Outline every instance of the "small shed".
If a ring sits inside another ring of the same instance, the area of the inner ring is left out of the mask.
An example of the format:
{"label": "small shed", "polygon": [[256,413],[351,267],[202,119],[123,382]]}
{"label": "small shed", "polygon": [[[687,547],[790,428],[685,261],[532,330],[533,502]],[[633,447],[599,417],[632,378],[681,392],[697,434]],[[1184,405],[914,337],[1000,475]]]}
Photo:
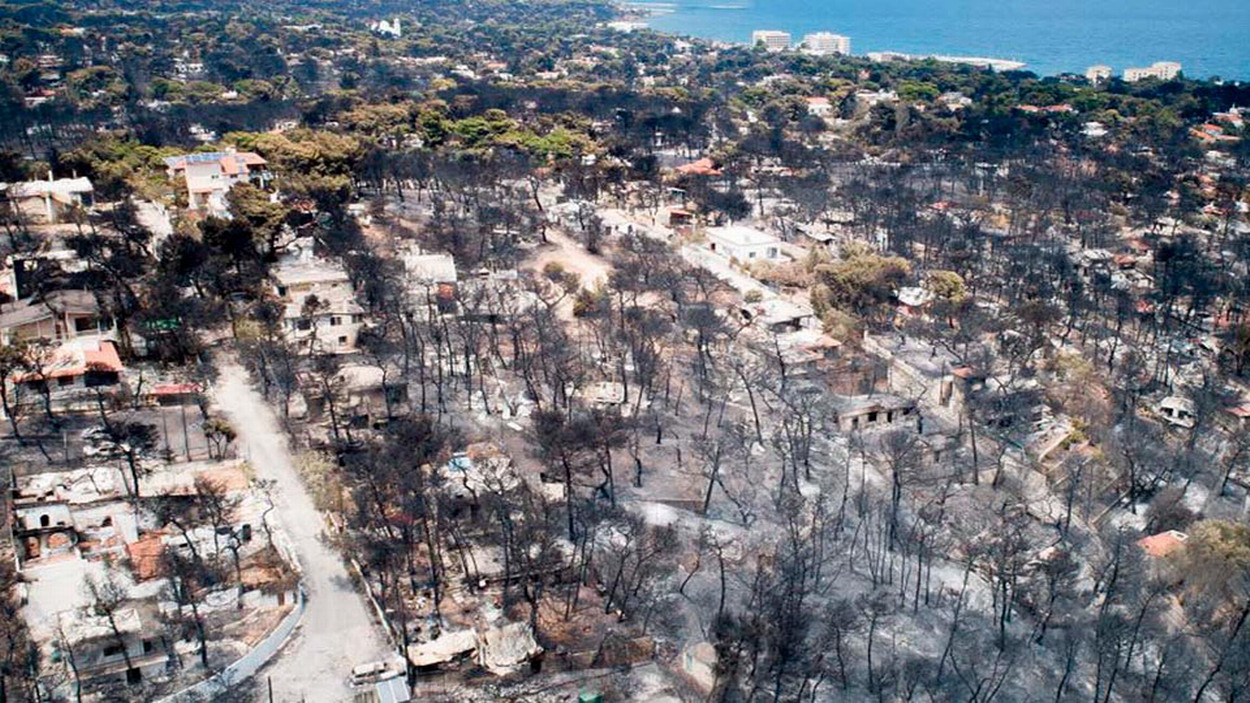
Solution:
{"label": "small shed", "polygon": [[406,703],[412,700],[411,692],[403,676],[396,676],[374,684],[374,693],[379,703]]}

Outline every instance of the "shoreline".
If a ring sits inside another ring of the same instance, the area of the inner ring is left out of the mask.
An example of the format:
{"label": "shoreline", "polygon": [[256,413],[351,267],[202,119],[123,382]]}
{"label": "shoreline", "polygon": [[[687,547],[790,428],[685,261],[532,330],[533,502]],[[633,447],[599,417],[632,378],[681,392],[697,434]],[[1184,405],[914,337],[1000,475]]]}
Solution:
{"label": "shoreline", "polygon": [[[749,41],[734,38],[728,39],[714,36],[719,25],[721,33],[738,33],[741,22],[700,26],[710,33],[699,33],[687,28],[658,28],[656,22],[669,16],[700,9],[731,10],[746,9],[746,5],[738,5],[735,0],[727,0],[726,4],[691,8],[669,0],[612,0],[613,20],[609,24],[622,31],[650,30],[659,34],[686,40],[696,40],[714,46],[730,46],[749,47]],[[962,53],[956,48],[941,47],[939,51],[912,53],[890,50],[877,50],[847,54],[851,57],[861,58],[876,62],[893,60],[914,61],[934,60],[940,62],[973,66],[997,72],[1023,71],[1032,73],[1039,79],[1081,75],[1090,67],[1113,63],[1124,69],[1151,65],[1149,61],[1125,62],[1101,58],[1090,58],[1087,66],[1059,67],[1054,60],[1041,62],[1044,66],[1020,57],[1014,57],[1009,49],[1007,57]],[[1199,66],[1192,75],[1185,74],[1184,79],[1205,82],[1218,78],[1220,84],[1246,84],[1250,78],[1231,75],[1201,77],[1203,69]],[[767,22],[761,22],[758,28],[768,29]],[[1182,55],[1176,60],[1189,64]],[[802,51],[791,46],[790,51]],[[791,34],[797,39],[801,34]],[[785,24],[775,21],[772,25]]]}
{"label": "shoreline", "polygon": [[[748,41],[723,40],[689,34],[685,34],[658,29],[652,26],[651,19],[677,13],[679,7],[678,3],[661,0],[639,0],[611,3],[614,13],[607,25],[621,31],[631,31],[639,29],[649,29],[660,34],[689,39],[695,39],[715,45],[729,45],[751,48]],[[936,60],[941,62],[967,65],[994,70],[998,72],[1022,70],[1029,65],[1025,62],[1013,59],[949,54],[932,54],[916,55],[893,51],[875,51],[862,54],[848,54],[848,56],[862,58],[875,62]],[[709,9],[741,10],[743,6],[728,6],[716,5]],[[796,46],[788,51],[803,52]]]}

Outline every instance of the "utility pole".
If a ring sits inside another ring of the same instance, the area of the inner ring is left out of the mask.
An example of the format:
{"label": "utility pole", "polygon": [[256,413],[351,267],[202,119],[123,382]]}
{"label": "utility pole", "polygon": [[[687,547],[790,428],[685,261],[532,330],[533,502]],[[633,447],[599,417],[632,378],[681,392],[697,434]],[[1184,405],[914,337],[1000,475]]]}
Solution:
{"label": "utility pole", "polygon": [[163,408],[158,405],[158,410],[161,416],[162,428],[162,435],[164,442],[165,457],[167,461],[172,453],[169,440],[169,432],[167,424],[167,418]]}
{"label": "utility pole", "polygon": [[189,438],[186,415],[186,404],[180,404],[184,442],[184,451],[187,461],[191,461],[191,456],[189,444]]}

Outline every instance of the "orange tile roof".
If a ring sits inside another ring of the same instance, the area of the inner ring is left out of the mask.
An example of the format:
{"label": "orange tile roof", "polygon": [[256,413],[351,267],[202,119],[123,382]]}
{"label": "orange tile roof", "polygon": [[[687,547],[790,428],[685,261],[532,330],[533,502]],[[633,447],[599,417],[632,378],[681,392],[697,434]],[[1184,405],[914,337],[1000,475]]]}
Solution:
{"label": "orange tile roof", "polygon": [[1150,557],[1160,558],[1168,555],[1183,547],[1188,538],[1187,534],[1174,530],[1164,532],[1142,538],[1137,543]]}
{"label": "orange tile roof", "polygon": [[122,364],[114,343],[110,341],[103,341],[96,350],[85,350],[84,355],[86,366],[105,370],[119,372],[124,368]]}
{"label": "orange tile roof", "polygon": [[155,396],[178,395],[197,393],[201,390],[199,384],[193,383],[167,383],[154,385],[150,393]]}
{"label": "orange tile roof", "polygon": [[124,368],[113,341],[103,340],[93,349],[74,342],[68,343],[56,349],[42,376],[36,373],[19,373],[11,377],[16,383],[34,380],[66,378],[83,375],[89,371],[103,371],[121,373]]}
{"label": "orange tile roof", "polygon": [[682,174],[703,175],[713,176],[721,174],[721,170],[716,167],[712,159],[705,157],[694,162],[677,167],[677,171]]}
{"label": "orange tile roof", "polygon": [[138,582],[153,579],[160,575],[161,565],[161,559],[164,552],[163,534],[159,532],[151,532],[144,535],[134,542],[127,545],[126,549],[130,559],[133,575]]}

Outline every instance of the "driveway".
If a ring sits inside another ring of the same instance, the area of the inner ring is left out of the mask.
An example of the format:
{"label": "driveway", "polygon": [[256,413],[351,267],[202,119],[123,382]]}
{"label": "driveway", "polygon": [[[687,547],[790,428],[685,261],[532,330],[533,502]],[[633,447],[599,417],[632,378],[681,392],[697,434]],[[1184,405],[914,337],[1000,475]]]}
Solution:
{"label": "driveway", "polygon": [[137,210],[136,217],[139,223],[148,229],[153,236],[151,246],[154,252],[163,240],[174,233],[168,210],[162,205],[146,200],[138,200],[136,204]]}
{"label": "driveway", "polygon": [[272,480],[275,486],[273,493],[280,525],[292,541],[303,571],[308,603],[301,624],[272,662],[258,673],[259,687],[267,695],[265,680],[271,679],[275,701],[316,703],[350,700],[352,692],[345,682],[353,665],[394,656],[373,619],[370,606],[355,589],[338,554],[319,539],[324,522],[295,470],[286,439],[271,408],[251,384],[248,374],[229,353],[218,356],[220,376],[213,392],[215,406],[226,415],[237,432],[240,454],[247,456],[257,478]]}

